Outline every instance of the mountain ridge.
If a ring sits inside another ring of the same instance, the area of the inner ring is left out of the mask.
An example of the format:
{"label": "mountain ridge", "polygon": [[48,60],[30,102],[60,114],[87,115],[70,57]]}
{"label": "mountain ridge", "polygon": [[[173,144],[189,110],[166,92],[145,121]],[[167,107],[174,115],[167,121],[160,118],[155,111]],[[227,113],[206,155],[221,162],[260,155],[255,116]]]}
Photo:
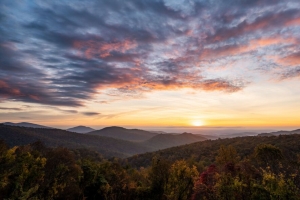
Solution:
{"label": "mountain ridge", "polygon": [[93,128],[81,125],[78,125],[80,126],[76,126],[65,130],[72,132],[80,133],[84,133],[82,134],[88,133],[96,130],[94,129]]}
{"label": "mountain ridge", "polygon": [[9,122],[3,122],[5,123],[1,123],[5,125],[16,126],[22,127],[35,128],[45,128],[52,129],[52,127],[49,127],[37,124],[26,122],[15,123]]}
{"label": "mountain ridge", "polygon": [[110,127],[106,127],[102,129],[90,132],[87,134],[93,135],[104,136],[109,137],[131,141],[140,142],[149,139],[158,134],[152,132],[139,129],[127,129],[123,127],[116,126],[112,126]]}

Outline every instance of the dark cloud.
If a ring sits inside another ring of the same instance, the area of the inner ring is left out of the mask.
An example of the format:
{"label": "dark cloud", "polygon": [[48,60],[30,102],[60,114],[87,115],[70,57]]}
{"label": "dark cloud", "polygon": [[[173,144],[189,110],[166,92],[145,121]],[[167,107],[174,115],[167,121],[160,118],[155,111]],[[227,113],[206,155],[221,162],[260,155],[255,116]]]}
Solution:
{"label": "dark cloud", "polygon": [[94,112],[83,112],[84,115],[89,116],[94,116],[99,115],[102,113]]}
{"label": "dark cloud", "polygon": [[[260,37],[267,38],[275,34],[283,34],[287,37],[300,37],[298,28],[300,24],[298,2],[294,0],[284,2],[276,0],[269,1],[265,0],[193,1],[186,2],[154,1],[145,1],[133,0],[121,2],[117,1],[75,1],[69,2],[55,1],[47,2],[38,1],[33,3],[29,1],[17,2],[6,0],[0,2],[0,20],[0,98],[12,101],[19,101],[57,106],[82,106],[87,101],[92,99],[101,91],[108,90],[107,94],[131,97],[141,96],[145,92],[186,88],[210,91],[236,92],[247,86],[247,77],[240,77],[241,81],[235,81],[238,75],[226,76],[210,69],[214,74],[206,73],[207,67],[204,63],[216,63],[225,58],[230,62],[230,56],[240,56],[248,52],[259,54],[258,49],[263,45],[253,45],[253,40]],[[68,113],[76,113],[76,110],[59,110]],[[263,54],[268,55],[268,51]]]}
{"label": "dark cloud", "polygon": [[57,107],[49,106],[44,106],[42,107],[49,108],[55,110],[60,111],[64,113],[67,113],[74,114],[79,112],[76,110],[72,110],[62,109]]}
{"label": "dark cloud", "polygon": [[30,117],[21,117],[23,116],[19,117],[21,119],[33,119]]}
{"label": "dark cloud", "polygon": [[9,110],[16,111],[20,111],[23,109],[19,108],[15,108],[5,107],[0,107],[0,110]]}

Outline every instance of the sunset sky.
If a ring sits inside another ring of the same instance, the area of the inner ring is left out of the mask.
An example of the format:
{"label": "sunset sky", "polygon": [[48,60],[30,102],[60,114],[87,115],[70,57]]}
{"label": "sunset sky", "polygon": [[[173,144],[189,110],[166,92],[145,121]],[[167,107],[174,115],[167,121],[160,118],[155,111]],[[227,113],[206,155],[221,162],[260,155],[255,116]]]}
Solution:
{"label": "sunset sky", "polygon": [[193,126],[216,127],[300,127],[300,0],[126,0],[53,1],[35,0],[0,0],[0,122],[20,122],[25,121],[55,127],[68,127],[83,125],[94,127],[110,126],[147,127],[188,127]]}

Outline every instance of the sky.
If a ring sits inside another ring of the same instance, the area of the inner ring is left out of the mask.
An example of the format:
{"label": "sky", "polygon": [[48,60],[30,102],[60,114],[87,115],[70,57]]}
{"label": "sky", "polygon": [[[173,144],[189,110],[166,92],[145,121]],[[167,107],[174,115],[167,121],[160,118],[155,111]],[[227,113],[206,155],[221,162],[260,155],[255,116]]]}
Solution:
{"label": "sky", "polygon": [[20,122],[25,121],[55,127],[70,127],[80,125],[95,127],[113,126],[140,127],[263,127],[295,128],[300,126],[300,0],[294,0],[126,0],[71,0],[48,1],[40,0],[0,0],[0,122]]}

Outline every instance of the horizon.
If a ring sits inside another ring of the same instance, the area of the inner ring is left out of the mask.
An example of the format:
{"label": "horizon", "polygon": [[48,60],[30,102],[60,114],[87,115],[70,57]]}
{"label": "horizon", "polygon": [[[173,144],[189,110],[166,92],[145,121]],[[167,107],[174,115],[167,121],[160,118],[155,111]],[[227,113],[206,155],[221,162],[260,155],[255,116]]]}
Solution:
{"label": "horizon", "polygon": [[[83,126],[91,128],[95,130],[100,130],[107,127],[120,127],[128,129],[137,129],[149,131],[161,131],[166,133],[170,133],[179,134],[187,132],[188,133],[204,135],[219,136],[225,135],[228,134],[248,133],[251,135],[255,135],[261,133],[266,133],[280,131],[291,131],[300,129],[300,127],[297,126],[293,127],[216,127],[210,126],[212,127],[204,126],[168,126],[155,127],[153,126],[125,126],[121,125],[107,126],[86,126],[81,124],[76,126],[51,126],[44,124],[43,124],[21,121],[17,122],[7,122],[10,123],[30,123],[45,126],[51,128],[55,128],[65,130],[79,126]],[[0,124],[4,123],[8,123],[6,122],[0,122]]]}
{"label": "horizon", "polygon": [[65,2],[57,1],[46,2],[40,1],[13,1],[5,0],[0,2],[0,122],[17,122],[26,121],[47,126],[68,128],[80,125],[97,128],[112,126],[143,128],[158,130],[206,132],[229,130],[235,131],[244,130],[256,131],[265,130],[292,130],[300,127],[300,4],[299,0],[275,1],[230,0],[225,2],[220,0],[171,1],[167,0],[149,1],[140,1],[130,0],[125,2],[93,1],[84,2],[80,1]]}

